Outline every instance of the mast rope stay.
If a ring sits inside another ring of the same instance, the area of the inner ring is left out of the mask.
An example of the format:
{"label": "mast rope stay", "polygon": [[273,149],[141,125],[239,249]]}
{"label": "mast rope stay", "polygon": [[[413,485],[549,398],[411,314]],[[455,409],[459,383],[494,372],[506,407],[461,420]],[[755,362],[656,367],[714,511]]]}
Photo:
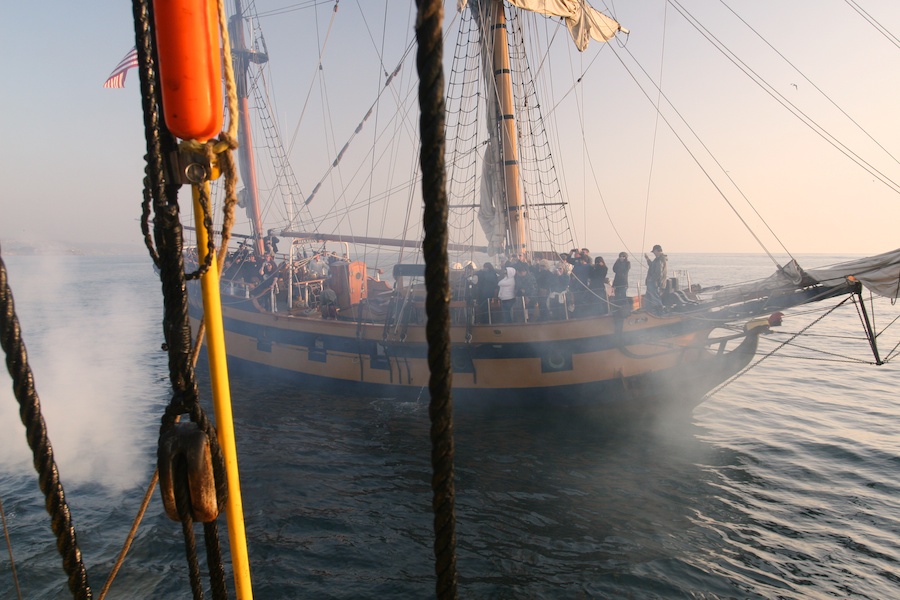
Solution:
{"label": "mast rope stay", "polygon": [[837,304],[821,314],[821,315],[786,340],[780,343],[773,349],[734,375],[705,394],[703,398],[704,401],[730,385],[745,375],[751,370],[792,342],[837,309],[849,301],[852,296],[847,296]]}
{"label": "mast rope stay", "polygon": [[[763,42],[770,48],[791,67],[808,83],[828,101],[833,106],[840,112],[861,132],[882,150],[896,163],[900,164],[900,161],[864,127],[850,115],[833,99],[777,49],[763,36],[730,6],[722,0],[719,1],[728,10]],[[865,11],[857,11],[867,21],[878,29],[877,22],[870,21]],[[896,45],[900,46],[895,38],[891,41]],[[851,0],[846,0],[848,4],[851,4]]]}
{"label": "mast rope stay", "polygon": [[[620,55],[614,50],[614,54],[648,100],[653,105],[657,112],[687,152],[694,162],[716,190],[757,243],[775,265],[780,267],[778,262],[761,239],[753,230],[709,172],[703,165],[695,153],[691,151],[686,141],[677,131],[671,122],[661,111],[659,106],[654,104],[647,91],[638,81],[634,74],[625,64]],[[740,190],[735,182],[728,176],[726,171],[699,137],[669,100],[664,93],[660,91],[660,95],[662,96],[688,128],[721,171],[725,172],[730,181],[736,187],[747,202],[752,206],[749,200]],[[649,80],[649,76],[626,47],[625,52],[631,57]],[[781,244],[784,249],[790,255],[786,248]],[[652,84],[659,89],[656,83]]]}
{"label": "mast rope stay", "polygon": [[0,345],[6,356],[7,369],[13,381],[13,392],[20,406],[19,414],[26,431],[26,438],[33,455],[33,465],[39,476],[39,486],[45,497],[45,507],[51,519],[51,527],[56,537],[56,547],[61,557],[68,581],[68,587],[74,598],[81,600],[90,600],[92,596],[74,525],[53,453],[34,380],[15,307],[5,263],[0,255]]}
{"label": "mast rope stay", "polygon": [[860,156],[826,130],[778,91],[731,51],[707,29],[676,0],[667,0],[702,36],[755,83],[805,125],[840,152],[894,192],[900,193],[900,184]]}
{"label": "mast rope stay", "polygon": [[442,61],[443,45],[442,29],[443,13],[443,0],[417,0],[416,38],[418,43],[416,62],[419,73],[419,90],[422,182],[425,268],[428,357],[430,402],[432,482],[435,539],[433,546],[435,559],[436,595],[439,599],[457,599],[456,522],[455,512],[453,415],[449,301],[450,295],[447,249],[447,221],[448,209],[445,168],[445,122],[444,81]]}

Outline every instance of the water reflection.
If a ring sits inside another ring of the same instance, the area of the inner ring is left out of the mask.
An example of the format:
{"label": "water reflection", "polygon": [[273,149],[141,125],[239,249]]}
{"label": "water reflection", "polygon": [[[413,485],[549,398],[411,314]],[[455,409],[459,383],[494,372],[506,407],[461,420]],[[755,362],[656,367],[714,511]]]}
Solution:
{"label": "water reflection", "polygon": [[[689,411],[625,421],[585,408],[541,411],[467,407],[455,412],[456,514],[461,585],[471,597],[563,597],[575,593],[601,594],[639,587],[652,597],[672,587],[671,579],[699,577],[688,559],[696,534],[695,505],[713,492],[700,465],[709,463],[711,448],[699,440]],[[425,402],[398,403],[384,399],[342,399],[305,395],[301,407],[296,396],[285,389],[271,393],[251,411],[238,409],[241,460],[251,539],[265,547],[264,556],[295,555],[297,565],[279,573],[267,571],[264,578],[288,586],[291,578],[308,579],[310,568],[360,581],[387,577],[387,590],[429,594],[433,588],[429,421]],[[286,416],[269,422],[260,418],[262,412]]]}

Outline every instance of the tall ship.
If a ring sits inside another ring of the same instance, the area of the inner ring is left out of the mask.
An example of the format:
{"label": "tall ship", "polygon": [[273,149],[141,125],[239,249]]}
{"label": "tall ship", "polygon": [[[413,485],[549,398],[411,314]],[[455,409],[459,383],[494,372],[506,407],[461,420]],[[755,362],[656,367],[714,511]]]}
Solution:
{"label": "tall ship", "polygon": [[[832,269],[804,269],[791,258],[773,265],[772,277],[744,285],[708,285],[693,281],[688,273],[666,268],[662,246],[621,253],[631,268],[627,285],[615,285],[617,257],[602,264],[577,242],[571,219],[578,212],[567,199],[553,158],[554,130],[547,123],[540,79],[551,67],[529,59],[529,26],[552,27],[580,52],[595,44],[613,43],[627,32],[617,21],[581,2],[472,0],[458,4],[456,49],[446,87],[446,141],[445,154],[451,323],[449,327],[453,396],[460,400],[545,403],[580,402],[631,407],[674,396],[697,399],[750,364],[761,336],[780,324],[784,310],[847,295],[861,302],[864,291],[896,298],[897,251]],[[221,277],[222,314],[229,365],[232,373],[291,378],[299,384],[350,394],[412,398],[422,395],[429,379],[425,272],[419,154],[397,150],[396,137],[414,136],[415,110],[405,96],[396,100],[397,115],[384,116],[384,97],[396,93],[404,62],[386,68],[377,99],[342,146],[323,150],[334,157],[324,176],[302,192],[272,117],[252,117],[273,102],[261,89],[270,57],[253,12],[236,0],[230,27],[238,102],[240,185],[237,196],[251,231],[235,235]],[[368,129],[381,127],[377,121],[394,123],[375,132],[375,142],[362,153],[373,168],[346,176],[343,189],[334,180]],[[190,307],[195,325],[203,318],[200,287],[192,287]],[[262,183],[258,167],[264,159],[276,163],[275,178]],[[285,191],[284,208],[271,209],[277,190]],[[316,217],[314,209],[331,195],[331,207]],[[659,280],[645,284],[645,269],[653,269]],[[394,179],[397,171],[406,171],[408,180]],[[282,222],[267,224],[278,211]],[[253,144],[263,138],[265,151]]]}

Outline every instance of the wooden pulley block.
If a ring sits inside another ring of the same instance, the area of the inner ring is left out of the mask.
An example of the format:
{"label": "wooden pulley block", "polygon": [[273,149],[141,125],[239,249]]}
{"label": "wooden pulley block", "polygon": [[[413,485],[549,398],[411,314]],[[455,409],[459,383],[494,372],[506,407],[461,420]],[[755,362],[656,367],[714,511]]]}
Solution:
{"label": "wooden pulley block", "polygon": [[[192,422],[177,423],[161,435],[159,446],[158,461],[160,489],[166,514],[173,520],[180,521],[175,499],[177,485],[187,485],[190,493],[190,514],[195,521],[204,522],[212,522],[218,517],[219,511],[209,437]],[[176,464],[180,461],[184,461],[186,469],[181,471],[185,475],[185,481],[177,482]]]}

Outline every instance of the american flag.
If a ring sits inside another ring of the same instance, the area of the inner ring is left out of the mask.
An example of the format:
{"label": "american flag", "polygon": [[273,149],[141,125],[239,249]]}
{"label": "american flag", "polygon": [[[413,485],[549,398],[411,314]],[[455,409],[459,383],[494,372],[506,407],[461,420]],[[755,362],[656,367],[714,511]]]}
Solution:
{"label": "american flag", "polygon": [[131,68],[136,67],[138,64],[136,48],[132,48],[114,69],[109,77],[103,85],[104,88],[124,88],[124,84],[127,71]]}

